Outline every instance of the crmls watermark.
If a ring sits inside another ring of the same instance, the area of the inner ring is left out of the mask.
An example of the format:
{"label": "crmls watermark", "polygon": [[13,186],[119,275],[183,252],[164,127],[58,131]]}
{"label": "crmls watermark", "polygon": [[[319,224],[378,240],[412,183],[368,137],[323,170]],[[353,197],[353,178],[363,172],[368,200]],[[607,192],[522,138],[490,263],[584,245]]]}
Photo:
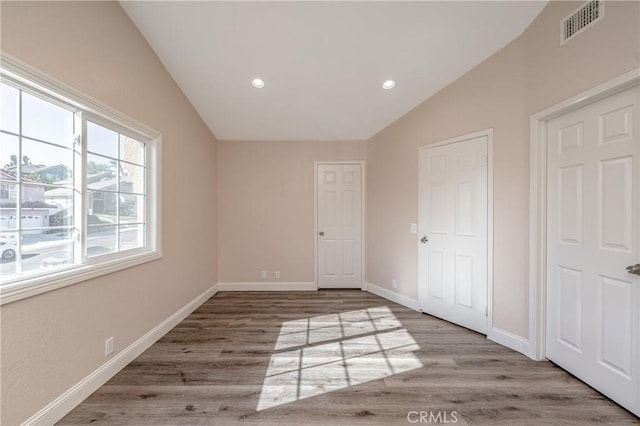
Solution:
{"label": "crmls watermark", "polygon": [[454,424],[458,422],[458,415],[457,411],[409,411],[406,417],[408,422],[414,424]]}

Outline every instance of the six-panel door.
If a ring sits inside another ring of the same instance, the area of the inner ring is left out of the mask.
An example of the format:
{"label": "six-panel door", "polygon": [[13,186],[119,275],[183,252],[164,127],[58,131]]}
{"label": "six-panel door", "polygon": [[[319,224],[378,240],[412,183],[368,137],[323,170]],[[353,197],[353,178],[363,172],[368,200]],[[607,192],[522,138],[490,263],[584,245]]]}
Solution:
{"label": "six-panel door", "polygon": [[423,239],[420,251],[420,282],[421,306],[425,312],[482,333],[487,333],[486,310],[487,306],[488,234],[487,137],[486,136],[432,148],[426,147],[420,150],[420,229]]}
{"label": "six-panel door", "polygon": [[361,288],[363,279],[362,274],[362,169],[360,164],[337,164],[333,165],[317,165],[317,224],[318,234],[317,238],[318,268],[318,288]]}
{"label": "six-panel door", "polygon": [[549,121],[547,129],[548,152],[547,235],[547,327],[546,350],[548,358],[640,416],[640,277],[627,273],[626,267],[640,262],[640,220],[639,199],[640,185],[639,164],[640,140],[638,136],[638,111],[640,90],[636,87],[611,96]]}

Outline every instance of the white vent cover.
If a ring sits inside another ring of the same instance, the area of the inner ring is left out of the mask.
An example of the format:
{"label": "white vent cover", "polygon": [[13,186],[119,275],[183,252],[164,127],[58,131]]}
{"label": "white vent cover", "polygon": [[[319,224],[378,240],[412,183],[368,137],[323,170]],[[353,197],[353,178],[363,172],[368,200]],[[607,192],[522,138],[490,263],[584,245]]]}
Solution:
{"label": "white vent cover", "polygon": [[603,18],[604,14],[604,0],[594,0],[588,2],[576,10],[561,22],[561,44],[565,43],[590,27]]}

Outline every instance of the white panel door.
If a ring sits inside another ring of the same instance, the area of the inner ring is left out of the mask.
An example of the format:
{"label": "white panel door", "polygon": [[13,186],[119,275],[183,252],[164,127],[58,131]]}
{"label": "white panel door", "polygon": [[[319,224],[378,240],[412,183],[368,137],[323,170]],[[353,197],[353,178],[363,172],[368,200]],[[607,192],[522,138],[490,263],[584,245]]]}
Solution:
{"label": "white panel door", "polygon": [[317,223],[318,229],[317,246],[318,288],[362,288],[362,175],[361,164],[340,164],[338,165],[317,165]]}
{"label": "white panel door", "polygon": [[636,414],[640,415],[640,277],[627,272],[625,267],[640,263],[639,195],[640,191],[638,113],[640,90],[636,87],[611,96],[549,121],[547,129],[548,151],[547,222],[547,302],[546,353],[548,358]]}
{"label": "white panel door", "polygon": [[488,246],[487,137],[482,137],[432,148],[420,149],[420,232],[421,236],[420,263],[420,299],[422,311],[485,334],[487,330],[487,292]]}

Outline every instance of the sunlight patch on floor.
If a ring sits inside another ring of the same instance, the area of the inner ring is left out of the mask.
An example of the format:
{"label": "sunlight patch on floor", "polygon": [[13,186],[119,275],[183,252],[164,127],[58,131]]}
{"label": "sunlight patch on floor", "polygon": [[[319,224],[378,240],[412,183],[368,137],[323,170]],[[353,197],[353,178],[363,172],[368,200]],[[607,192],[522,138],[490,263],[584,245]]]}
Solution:
{"label": "sunlight patch on floor", "polygon": [[413,353],[420,348],[409,332],[405,329],[387,306],[373,308],[296,320],[283,323],[275,349],[282,351],[272,354],[263,385],[257,409],[261,410],[390,376],[424,366]]}

